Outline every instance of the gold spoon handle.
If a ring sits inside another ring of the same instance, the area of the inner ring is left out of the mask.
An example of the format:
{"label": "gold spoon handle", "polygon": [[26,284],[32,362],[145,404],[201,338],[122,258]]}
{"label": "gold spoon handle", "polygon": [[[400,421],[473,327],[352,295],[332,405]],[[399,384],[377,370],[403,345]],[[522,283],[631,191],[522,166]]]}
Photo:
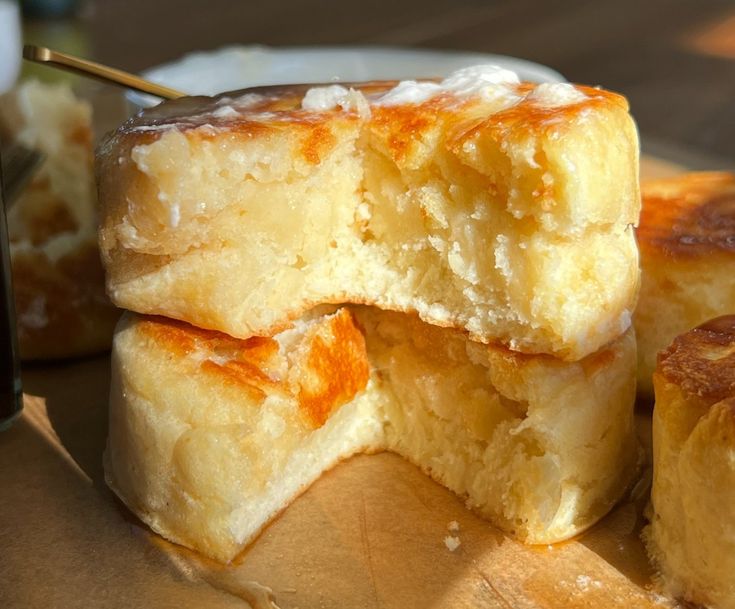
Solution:
{"label": "gold spoon handle", "polygon": [[36,62],[43,63],[85,76],[95,78],[104,82],[113,84],[165,99],[173,99],[185,96],[182,92],[151,82],[129,73],[43,47],[32,45],[25,45],[23,49],[23,57],[28,60]]}

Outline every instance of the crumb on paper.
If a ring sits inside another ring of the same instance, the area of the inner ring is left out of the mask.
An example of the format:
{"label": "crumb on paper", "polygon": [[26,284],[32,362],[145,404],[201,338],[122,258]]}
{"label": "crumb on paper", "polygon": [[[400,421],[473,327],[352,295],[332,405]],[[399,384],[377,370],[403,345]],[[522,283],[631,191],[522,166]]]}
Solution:
{"label": "crumb on paper", "polygon": [[602,588],[602,582],[593,579],[587,575],[580,575],[576,578],[575,582],[578,588],[582,591],[588,591],[591,587],[598,588]]}
{"label": "crumb on paper", "polygon": [[460,526],[458,522],[459,521],[453,520],[449,522],[447,526],[448,530],[454,532],[459,531],[460,527]]}
{"label": "crumb on paper", "polygon": [[670,608],[680,607],[674,600],[655,591],[654,589],[649,592],[649,597],[655,605]]}
{"label": "crumb on paper", "polygon": [[444,543],[447,548],[450,552],[454,552],[461,544],[459,537],[453,536],[446,536],[444,539]]}

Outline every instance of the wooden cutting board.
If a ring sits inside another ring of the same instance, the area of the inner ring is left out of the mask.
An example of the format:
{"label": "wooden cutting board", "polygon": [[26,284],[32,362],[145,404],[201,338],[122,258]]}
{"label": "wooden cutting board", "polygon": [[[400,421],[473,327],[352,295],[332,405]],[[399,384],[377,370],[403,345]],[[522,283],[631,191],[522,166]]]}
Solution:
{"label": "wooden cutting board", "polygon": [[[221,566],[158,538],[133,517],[104,485],[101,458],[106,436],[109,360],[108,356],[68,363],[28,367],[24,370],[25,410],[17,424],[0,435],[0,607],[11,609],[45,607],[190,608],[274,607],[285,609],[378,608],[647,608],[673,605],[654,590],[652,573],[639,537],[646,492],[628,497],[597,526],[575,540],[549,547],[529,547],[510,539],[465,509],[461,501],[397,456],[388,453],[352,458],[330,471],[285,510],[231,566]],[[651,159],[644,159],[643,172],[648,177],[672,174],[680,168]],[[650,407],[639,406],[639,428],[644,445],[650,436]],[[459,538],[460,546],[450,552],[443,539],[449,534]],[[447,529],[453,520],[460,524],[457,533]]]}

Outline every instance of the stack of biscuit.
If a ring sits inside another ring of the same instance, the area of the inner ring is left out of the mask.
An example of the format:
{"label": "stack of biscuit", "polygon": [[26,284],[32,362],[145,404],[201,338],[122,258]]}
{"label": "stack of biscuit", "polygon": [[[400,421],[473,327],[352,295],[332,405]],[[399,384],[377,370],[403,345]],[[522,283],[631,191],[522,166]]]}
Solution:
{"label": "stack of biscuit", "polygon": [[392,450],[410,460],[503,530],[528,543],[553,543],[592,526],[619,499],[635,475],[640,456],[633,428],[636,352],[630,322],[638,287],[638,257],[632,229],[639,215],[637,136],[624,98],[602,90],[570,85],[520,83],[513,73],[487,66],[461,70],[441,82],[368,83],[350,88],[287,86],[166,102],[128,121],[102,143],[97,163],[101,216],[100,240],[109,293],[116,304],[129,310],[118,327],[114,344],[110,426],[106,460],[107,482],[131,509],[162,536],[229,562],[272,518],[327,469],[356,452]]}

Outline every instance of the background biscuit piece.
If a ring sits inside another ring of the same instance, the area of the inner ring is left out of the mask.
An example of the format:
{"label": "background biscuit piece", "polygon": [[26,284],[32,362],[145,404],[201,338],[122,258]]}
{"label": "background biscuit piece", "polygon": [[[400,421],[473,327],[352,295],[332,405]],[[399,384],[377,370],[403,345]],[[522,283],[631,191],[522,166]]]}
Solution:
{"label": "background biscuit piece", "polygon": [[735,475],[735,316],[726,316],[708,322],[676,338],[671,345],[660,353],[654,380],[656,398],[653,425],[654,465],[650,526],[643,533],[650,555],[658,569],[667,591],[675,596],[710,607],[721,609],[735,608]]}
{"label": "background biscuit piece", "polygon": [[692,173],[642,184],[643,206],[637,236],[640,249],[642,274],[640,295],[634,318],[638,344],[639,369],[638,380],[639,393],[653,397],[652,377],[658,351],[668,346],[675,337],[714,317],[735,312],[735,174],[714,173]]}
{"label": "background biscuit piece", "polygon": [[104,276],[97,245],[91,121],[91,108],[86,102],[76,99],[70,89],[63,85],[47,85],[32,81],[23,84],[3,98],[0,104],[0,121],[4,137],[44,153],[45,160],[26,188],[8,211],[8,222],[20,349],[22,359],[44,359],[77,356],[109,349],[113,330],[119,314],[105,295]]}

